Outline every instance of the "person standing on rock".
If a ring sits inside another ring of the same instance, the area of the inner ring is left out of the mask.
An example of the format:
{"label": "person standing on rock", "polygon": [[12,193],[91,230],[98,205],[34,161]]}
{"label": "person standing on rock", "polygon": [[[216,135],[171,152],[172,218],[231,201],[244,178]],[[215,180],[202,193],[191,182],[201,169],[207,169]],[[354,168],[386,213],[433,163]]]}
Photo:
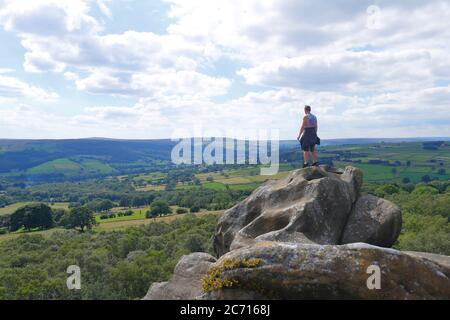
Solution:
{"label": "person standing on rock", "polygon": [[317,159],[317,155],[315,149],[315,145],[320,143],[317,134],[318,127],[317,122],[316,116],[311,113],[311,106],[306,105],[304,109],[305,115],[303,119],[299,134],[297,138],[300,142],[304,157],[304,163],[303,168],[308,167],[308,163],[309,153],[311,153],[313,162],[313,167],[318,165]]}

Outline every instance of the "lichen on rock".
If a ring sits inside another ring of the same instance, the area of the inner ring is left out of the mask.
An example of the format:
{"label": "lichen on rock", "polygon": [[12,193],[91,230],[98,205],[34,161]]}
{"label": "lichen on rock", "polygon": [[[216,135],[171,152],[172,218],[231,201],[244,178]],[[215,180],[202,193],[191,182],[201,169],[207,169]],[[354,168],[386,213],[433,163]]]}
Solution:
{"label": "lichen on rock", "polygon": [[237,283],[237,281],[231,278],[227,278],[222,276],[223,272],[232,270],[240,268],[255,268],[261,264],[261,259],[250,258],[250,259],[228,258],[219,261],[214,265],[210,268],[202,280],[202,287],[204,292],[209,292],[215,290],[221,289],[225,287],[230,287]]}

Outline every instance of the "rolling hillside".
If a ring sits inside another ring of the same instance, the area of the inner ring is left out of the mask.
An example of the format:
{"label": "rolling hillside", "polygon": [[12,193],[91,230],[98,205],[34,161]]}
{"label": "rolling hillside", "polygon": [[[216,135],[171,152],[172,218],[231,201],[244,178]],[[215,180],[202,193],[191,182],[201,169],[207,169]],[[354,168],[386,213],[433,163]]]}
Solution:
{"label": "rolling hillside", "polygon": [[[11,179],[15,181],[29,183],[58,182],[125,174],[138,174],[144,172],[166,172],[174,167],[170,160],[171,151],[176,143],[170,140],[117,140],[95,138],[91,139],[67,140],[0,140],[0,177]],[[319,150],[321,163],[334,164],[342,166],[352,164],[363,168],[370,181],[400,181],[405,178],[418,182],[427,174],[432,178],[449,178],[450,169],[448,165],[450,156],[450,149],[447,143],[438,148],[424,149],[424,143],[416,139],[342,139],[338,140],[324,140]],[[301,162],[302,157],[297,141],[280,141],[280,162],[295,164]],[[227,181],[223,184],[235,185],[237,181]],[[224,186],[211,184],[211,188],[223,188]],[[427,139],[434,142],[438,139]]]}

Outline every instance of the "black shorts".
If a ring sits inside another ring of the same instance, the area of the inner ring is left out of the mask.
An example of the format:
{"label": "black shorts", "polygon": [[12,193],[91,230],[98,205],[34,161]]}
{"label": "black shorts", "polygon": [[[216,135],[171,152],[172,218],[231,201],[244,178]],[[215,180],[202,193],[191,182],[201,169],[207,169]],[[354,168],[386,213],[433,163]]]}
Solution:
{"label": "black shorts", "polygon": [[318,140],[318,139],[315,128],[306,128],[300,140],[301,148],[303,151],[307,151],[314,152],[315,150],[315,146]]}
{"label": "black shorts", "polygon": [[311,145],[313,146],[302,146],[302,150],[306,152],[307,151],[311,152],[315,152],[315,145]]}

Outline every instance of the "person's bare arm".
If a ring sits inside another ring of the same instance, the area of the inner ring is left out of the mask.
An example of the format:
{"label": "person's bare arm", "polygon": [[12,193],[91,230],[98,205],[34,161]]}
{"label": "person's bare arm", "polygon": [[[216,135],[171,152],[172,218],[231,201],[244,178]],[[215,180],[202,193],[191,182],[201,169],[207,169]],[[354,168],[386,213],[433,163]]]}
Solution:
{"label": "person's bare arm", "polygon": [[302,125],[298,136],[297,139],[298,140],[300,140],[300,138],[304,131],[307,124],[307,118],[306,115],[303,119]]}

